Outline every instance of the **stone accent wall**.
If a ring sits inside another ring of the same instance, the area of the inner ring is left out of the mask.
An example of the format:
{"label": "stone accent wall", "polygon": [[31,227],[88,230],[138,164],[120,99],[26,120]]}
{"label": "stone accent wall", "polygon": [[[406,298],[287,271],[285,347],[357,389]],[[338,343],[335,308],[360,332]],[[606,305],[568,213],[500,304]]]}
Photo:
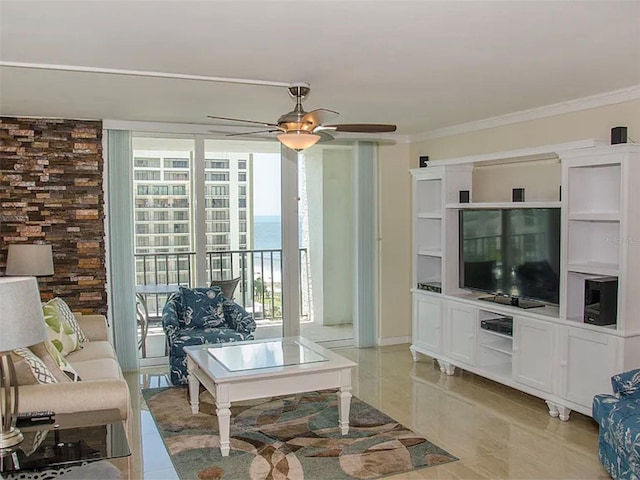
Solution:
{"label": "stone accent wall", "polygon": [[17,243],[47,243],[52,244],[55,274],[51,277],[38,278],[43,302],[57,295],[64,299],[74,311],[106,314],[106,283],[103,187],[102,122],[60,119],[41,119],[0,117],[0,271],[3,275],[6,264],[7,245]]}

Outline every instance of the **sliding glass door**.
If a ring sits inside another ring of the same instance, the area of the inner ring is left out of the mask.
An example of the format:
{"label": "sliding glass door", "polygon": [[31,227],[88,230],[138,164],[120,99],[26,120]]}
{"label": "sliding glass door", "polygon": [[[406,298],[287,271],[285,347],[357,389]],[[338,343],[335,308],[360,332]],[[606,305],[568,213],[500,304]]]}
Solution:
{"label": "sliding glass door", "polygon": [[[238,280],[231,296],[253,314],[258,325],[256,338],[280,337],[284,334],[301,334],[315,341],[349,344],[354,340],[354,324],[365,322],[375,328],[375,315],[359,316],[362,292],[369,292],[365,304],[374,304],[370,287],[375,278],[361,274],[360,244],[376,245],[375,233],[361,228],[363,218],[370,220],[375,216],[375,205],[362,209],[358,185],[364,180],[358,167],[357,146],[320,144],[298,154],[274,142],[214,140],[197,135],[180,137],[134,134],[132,143],[134,255],[139,356],[142,364],[165,363],[166,344],[161,322],[162,309],[169,295],[181,286],[202,287],[221,281]],[[373,168],[375,159],[370,154],[366,161],[367,168]],[[363,263],[375,263],[375,259],[367,259]]]}

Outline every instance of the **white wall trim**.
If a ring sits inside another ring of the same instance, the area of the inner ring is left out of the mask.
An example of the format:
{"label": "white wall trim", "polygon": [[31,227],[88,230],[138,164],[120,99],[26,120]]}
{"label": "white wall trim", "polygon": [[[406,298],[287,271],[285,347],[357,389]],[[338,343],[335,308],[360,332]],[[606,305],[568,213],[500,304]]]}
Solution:
{"label": "white wall trim", "polygon": [[378,346],[385,346],[411,343],[411,336],[402,336],[400,337],[390,337],[380,338],[376,341]]}
{"label": "white wall trim", "polygon": [[635,85],[631,87],[558,103],[484,119],[476,121],[438,129],[419,134],[410,135],[410,143],[413,143],[443,137],[462,134],[486,129],[529,121],[610,105],[640,99],[640,85]]}

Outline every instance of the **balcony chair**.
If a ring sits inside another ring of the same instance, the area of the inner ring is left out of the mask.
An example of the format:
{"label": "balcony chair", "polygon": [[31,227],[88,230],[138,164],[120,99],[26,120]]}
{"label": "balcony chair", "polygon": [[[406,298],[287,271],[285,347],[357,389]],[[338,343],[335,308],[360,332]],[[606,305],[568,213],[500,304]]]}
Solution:
{"label": "balcony chair", "polygon": [[217,286],[221,288],[223,295],[229,299],[234,300],[234,293],[241,278],[242,277],[238,277],[233,279],[227,280],[214,280],[211,282],[210,287]]}
{"label": "balcony chair", "polygon": [[635,479],[640,478],[640,368],[615,375],[611,379],[614,395],[606,394],[599,394],[594,397],[592,415],[599,425],[599,440],[598,451],[600,460],[607,472],[615,479]]}
{"label": "balcony chair", "polygon": [[215,286],[206,288],[190,288],[180,287],[179,292],[172,294],[163,308],[162,324],[166,335],[169,348],[170,375],[172,384],[177,385],[187,384],[187,376],[186,355],[182,347],[197,345],[252,340],[256,325],[252,316],[242,307],[223,295],[220,287]]}

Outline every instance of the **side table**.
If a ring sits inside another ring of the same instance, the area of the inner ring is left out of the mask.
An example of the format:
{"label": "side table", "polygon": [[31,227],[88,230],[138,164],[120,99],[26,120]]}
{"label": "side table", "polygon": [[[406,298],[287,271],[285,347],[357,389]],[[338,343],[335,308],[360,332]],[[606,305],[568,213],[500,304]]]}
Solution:
{"label": "side table", "polygon": [[48,424],[39,424],[20,428],[25,438],[21,443],[8,449],[0,450],[0,473],[5,479],[20,478],[29,478],[40,479],[57,477],[77,466],[96,461],[125,457],[131,454],[123,425],[117,410],[102,410],[91,412],[72,414],[60,414],[55,416],[55,422]]}

